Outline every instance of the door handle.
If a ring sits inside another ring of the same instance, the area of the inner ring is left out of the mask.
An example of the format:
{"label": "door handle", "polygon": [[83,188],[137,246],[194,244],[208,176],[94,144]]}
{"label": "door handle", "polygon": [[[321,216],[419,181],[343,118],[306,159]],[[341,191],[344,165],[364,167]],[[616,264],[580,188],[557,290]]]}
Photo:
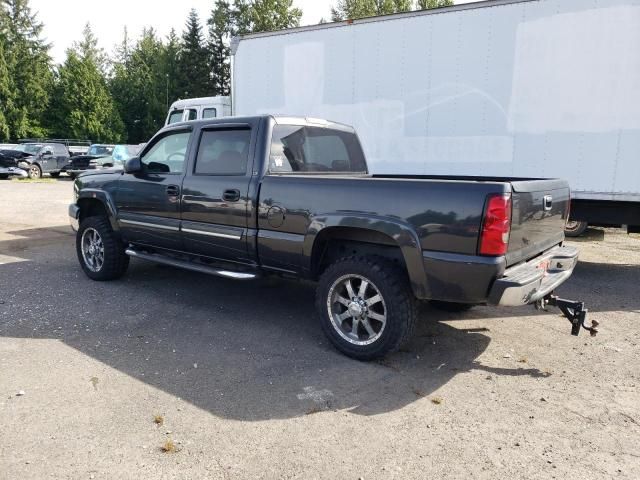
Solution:
{"label": "door handle", "polygon": [[223,197],[222,195],[223,200],[230,202],[235,202],[239,200],[240,198],[240,191],[236,189],[228,189],[223,192]]}
{"label": "door handle", "polygon": [[168,185],[166,189],[166,192],[168,196],[178,196],[179,194],[179,186],[175,185]]}

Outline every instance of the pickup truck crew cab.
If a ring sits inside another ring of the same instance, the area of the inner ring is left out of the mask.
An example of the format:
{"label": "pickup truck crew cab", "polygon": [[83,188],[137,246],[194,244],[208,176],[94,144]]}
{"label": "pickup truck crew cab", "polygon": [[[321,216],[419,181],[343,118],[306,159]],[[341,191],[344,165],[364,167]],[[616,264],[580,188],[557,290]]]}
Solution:
{"label": "pickup truck crew cab", "polygon": [[372,359],[394,350],[410,336],[416,319],[416,300],[430,300],[442,308],[462,310],[477,304],[518,305],[551,303],[560,306],[572,322],[574,334],[586,325],[583,304],[556,299],[550,293],[570,276],[577,261],[577,249],[563,245],[569,201],[569,186],[562,180],[370,175],[356,134],[351,127],[321,120],[264,116],[186,122],[169,125],[156,134],[138,156],[127,161],[123,172],[83,172],[74,183],[76,201],[69,208],[70,221],[77,231],[76,250],[81,267],[92,280],[111,280],[123,276],[132,257],[245,281],[267,273],[317,280],[317,310],[326,335],[341,352],[359,359]]}
{"label": "pickup truck crew cab", "polygon": [[16,149],[20,151],[31,153],[33,155],[20,160],[19,167],[26,171],[29,178],[36,179],[41,178],[46,172],[53,177],[58,177],[60,173],[69,161],[70,155],[67,146],[61,143],[27,143],[25,144],[20,144]]}

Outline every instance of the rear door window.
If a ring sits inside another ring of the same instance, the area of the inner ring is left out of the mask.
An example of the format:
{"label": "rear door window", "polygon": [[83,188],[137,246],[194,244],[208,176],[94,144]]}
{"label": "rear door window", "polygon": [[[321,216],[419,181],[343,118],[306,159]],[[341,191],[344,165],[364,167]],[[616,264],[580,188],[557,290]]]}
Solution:
{"label": "rear door window", "polygon": [[202,131],[194,173],[197,175],[245,175],[247,170],[251,131],[248,129],[214,129]]}

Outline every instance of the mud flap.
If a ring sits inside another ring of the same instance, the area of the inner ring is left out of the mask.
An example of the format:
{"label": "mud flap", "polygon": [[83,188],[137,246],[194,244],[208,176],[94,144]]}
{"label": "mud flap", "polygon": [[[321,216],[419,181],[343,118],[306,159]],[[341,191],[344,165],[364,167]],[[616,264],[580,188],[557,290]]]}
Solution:
{"label": "mud flap", "polygon": [[590,326],[586,324],[588,309],[584,308],[584,302],[579,302],[560,298],[554,295],[550,294],[535,302],[536,309],[545,310],[547,306],[554,306],[560,309],[562,313],[571,323],[571,334],[577,336],[582,328],[590,332],[590,336],[597,336],[599,322],[593,320]]}

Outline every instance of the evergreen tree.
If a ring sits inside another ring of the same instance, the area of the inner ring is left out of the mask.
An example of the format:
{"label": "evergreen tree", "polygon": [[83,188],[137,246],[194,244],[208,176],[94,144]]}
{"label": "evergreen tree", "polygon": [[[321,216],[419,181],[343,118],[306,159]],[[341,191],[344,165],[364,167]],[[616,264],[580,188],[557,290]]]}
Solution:
{"label": "evergreen tree", "polygon": [[147,141],[162,125],[166,112],[166,87],[165,48],[152,29],[144,29],[140,39],[133,48],[128,46],[126,34],[119,52],[118,58],[113,67],[113,77],[110,82],[111,94],[117,109],[123,122],[126,133],[126,141],[130,143],[138,143]]}
{"label": "evergreen tree", "polygon": [[178,63],[180,75],[179,80],[179,88],[181,98],[199,97],[211,95],[209,81],[210,77],[209,66],[209,54],[205,46],[200,23],[196,10],[192,9],[189,14],[187,19],[185,31],[183,33],[178,59]]}
{"label": "evergreen tree", "polygon": [[209,31],[208,49],[210,57],[211,85],[211,91],[213,95],[229,95],[230,87],[230,53],[229,42],[232,28],[231,19],[231,10],[228,0],[217,0],[211,16],[208,21]]}
{"label": "evergreen tree", "polygon": [[36,15],[32,13],[27,0],[0,0],[0,29],[3,40],[4,60],[8,81],[3,81],[5,93],[12,101],[3,106],[4,121],[9,130],[9,137],[16,139],[34,136],[43,136],[47,133],[42,121],[48,105],[53,76],[50,66],[49,46],[42,38],[43,25],[39,21]]}
{"label": "evergreen tree", "polygon": [[[4,53],[4,39],[0,29],[0,141],[8,141],[10,137],[10,127],[4,111],[9,111],[13,109],[13,103],[10,80],[6,59]],[[0,10],[0,16],[2,13]]]}
{"label": "evergreen tree", "polygon": [[57,136],[79,138],[86,138],[102,142],[119,142],[122,135],[123,126],[116,110],[96,56],[97,46],[92,43],[92,34],[90,28],[85,28],[82,41],[75,44],[74,48],[69,49],[64,64],[60,66],[54,89],[50,116],[53,133]]}
{"label": "evergreen tree", "polygon": [[180,79],[179,70],[179,57],[180,41],[176,34],[174,29],[171,29],[163,49],[163,68],[165,91],[165,102],[167,109],[171,103],[180,98],[179,83]]}
{"label": "evergreen tree", "polygon": [[[73,48],[75,49],[79,56],[97,65],[99,70],[104,73],[105,72],[108,59],[106,54],[103,49],[98,46],[98,41],[93,32],[88,21],[84,26],[81,40],[73,43]],[[125,42],[126,40],[126,27],[125,29]]]}

